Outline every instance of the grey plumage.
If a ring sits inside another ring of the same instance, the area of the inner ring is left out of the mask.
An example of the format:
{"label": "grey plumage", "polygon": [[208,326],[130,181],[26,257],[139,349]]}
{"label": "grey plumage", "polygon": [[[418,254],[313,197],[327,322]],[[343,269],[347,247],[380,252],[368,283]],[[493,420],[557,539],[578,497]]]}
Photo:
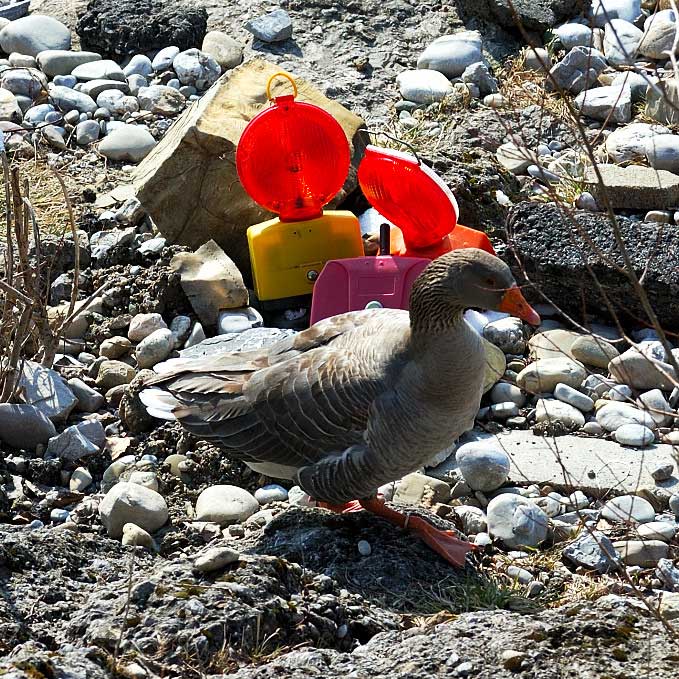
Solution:
{"label": "grey plumage", "polygon": [[272,468],[293,478],[314,498],[336,503],[370,496],[380,485],[416,470],[472,426],[481,398],[485,361],[482,341],[461,317],[464,306],[497,307],[506,289],[515,284],[508,269],[500,260],[475,249],[443,256],[428,266],[416,283],[411,298],[411,312],[386,309],[353,312],[329,318],[268,348],[211,359],[169,361],[163,369],[170,369],[149,384],[172,393],[179,404],[172,412],[187,430],[261,470]]}

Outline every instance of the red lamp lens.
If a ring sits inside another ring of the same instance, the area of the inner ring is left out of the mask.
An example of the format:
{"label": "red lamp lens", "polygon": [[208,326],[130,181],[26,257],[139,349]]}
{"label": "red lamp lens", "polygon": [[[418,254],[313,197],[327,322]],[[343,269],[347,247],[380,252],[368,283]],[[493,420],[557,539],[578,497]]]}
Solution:
{"label": "red lamp lens", "polygon": [[282,221],[296,221],[315,218],[321,215],[323,206],[335,196],[346,180],[350,164],[350,151],[346,135],[337,121],[324,110],[312,104],[296,102],[292,96],[281,96],[276,99],[274,105],[255,116],[245,128],[238,145],[236,155],[236,166],[241,183],[253,200],[270,211],[278,214]]}
{"label": "red lamp lens", "polygon": [[457,203],[451,191],[434,171],[422,164],[412,155],[389,149],[379,148],[371,145],[367,148],[358,170],[358,180],[365,197],[377,211],[401,229],[406,248],[426,248],[439,242],[453,230],[457,223],[459,212]]}

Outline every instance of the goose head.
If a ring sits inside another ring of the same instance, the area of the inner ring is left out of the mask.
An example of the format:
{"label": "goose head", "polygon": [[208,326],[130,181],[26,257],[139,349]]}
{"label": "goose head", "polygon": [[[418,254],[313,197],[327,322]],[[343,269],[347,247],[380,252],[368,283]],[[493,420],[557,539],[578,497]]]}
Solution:
{"label": "goose head", "polygon": [[411,293],[411,318],[424,320],[425,316],[429,317],[429,323],[435,320],[443,321],[445,317],[450,321],[460,316],[466,308],[476,308],[506,312],[536,326],[540,324],[540,317],[524,298],[509,268],[503,261],[483,250],[472,248],[465,248],[450,252],[432,261],[416,280]]}

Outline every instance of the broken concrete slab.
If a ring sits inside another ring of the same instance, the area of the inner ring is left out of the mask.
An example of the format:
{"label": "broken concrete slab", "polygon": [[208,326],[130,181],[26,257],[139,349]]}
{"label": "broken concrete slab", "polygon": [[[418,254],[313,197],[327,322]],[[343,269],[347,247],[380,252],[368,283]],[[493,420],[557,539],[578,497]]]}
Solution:
{"label": "broken concrete slab", "polygon": [[[638,494],[650,499],[651,494],[657,504],[666,504],[665,496],[679,491],[679,478],[674,477],[658,485],[650,474],[655,464],[673,457],[673,447],[665,443],[642,449],[621,448],[617,442],[598,438],[583,438],[571,435],[553,438],[537,436],[531,432],[518,430],[503,432],[496,436],[475,430],[465,435],[461,441],[493,438],[495,444],[503,448],[509,456],[511,465],[507,483],[511,485],[551,485],[556,491],[568,493],[578,490],[598,498],[611,495]],[[427,470],[427,474],[450,482],[457,471],[457,461],[452,457],[434,469]]]}
{"label": "broken concrete slab", "polygon": [[673,207],[679,204],[679,176],[665,170],[658,170],[637,165],[623,167],[613,164],[599,164],[598,168],[603,181],[603,186],[599,183],[598,177],[592,168],[587,171],[584,179],[586,188],[594,197],[599,205],[605,205],[606,195],[613,208],[627,208],[639,211]]}
{"label": "broken concrete slab", "polygon": [[[236,148],[247,123],[269,104],[266,94],[266,85],[269,77],[283,70],[279,66],[262,59],[254,59],[224,74],[204,96],[178,118],[160,143],[137,168],[133,179],[138,197],[164,237],[171,243],[183,244],[195,248],[214,238],[248,279],[250,269],[246,233],[248,226],[272,218],[272,214],[255,204],[240,184],[235,163]],[[356,185],[356,169],[363,152],[364,142],[357,133],[363,125],[362,119],[338,103],[327,98],[308,81],[295,77],[298,92],[297,101],[318,105],[332,115],[342,127],[352,148],[352,167],[343,189],[329,206],[337,205]],[[272,96],[290,93],[290,83],[280,77],[272,83]]]}
{"label": "broken concrete slab", "polygon": [[193,308],[203,324],[210,326],[216,326],[220,310],[246,307],[249,303],[249,296],[240,272],[234,263],[214,240],[210,240],[192,253],[180,253],[174,256],[170,264],[172,271],[180,275],[181,285]]}

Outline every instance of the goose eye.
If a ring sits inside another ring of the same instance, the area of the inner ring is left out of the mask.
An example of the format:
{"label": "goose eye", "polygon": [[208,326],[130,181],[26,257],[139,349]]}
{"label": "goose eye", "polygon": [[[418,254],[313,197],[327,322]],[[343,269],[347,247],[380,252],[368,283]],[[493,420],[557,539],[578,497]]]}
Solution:
{"label": "goose eye", "polygon": [[495,287],[495,280],[491,278],[487,278],[484,282],[488,287],[493,288]]}

